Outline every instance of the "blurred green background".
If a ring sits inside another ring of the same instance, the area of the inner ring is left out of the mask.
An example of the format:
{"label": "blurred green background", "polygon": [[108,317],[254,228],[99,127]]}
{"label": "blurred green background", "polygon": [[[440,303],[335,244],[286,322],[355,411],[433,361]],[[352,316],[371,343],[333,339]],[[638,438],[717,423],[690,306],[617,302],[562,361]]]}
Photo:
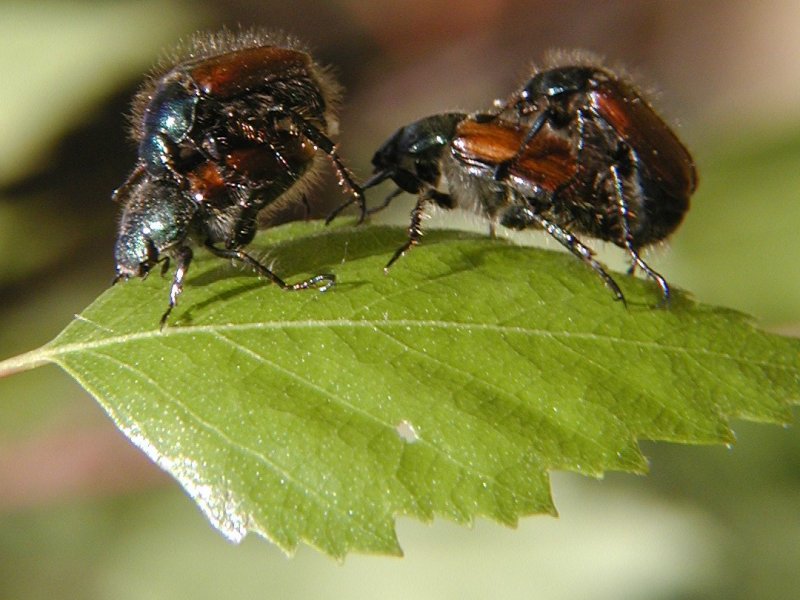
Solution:
{"label": "blurred green background", "polygon": [[[127,104],[144,72],[175,40],[196,30],[239,25],[285,29],[310,43],[319,61],[333,65],[347,89],[340,150],[359,177],[368,175],[370,154],[396,127],[433,112],[478,109],[507,94],[548,48],[587,48],[636,73],[697,157],[701,182],[686,222],[667,248],[653,251],[651,263],[674,284],[692,291],[699,300],[748,311],[765,327],[791,336],[800,333],[799,203],[794,204],[800,184],[800,80],[796,76],[800,6],[790,0],[756,4],[742,0],[672,1],[560,1],[482,0],[338,1],[132,2],[5,2],[0,10],[0,359],[46,343],[111,282],[116,211],[109,195],[133,166],[134,148],[125,136]],[[800,432],[737,422],[738,443],[732,448],[644,444],[653,472],[646,478],[614,474],[599,482],[556,473],[553,487],[561,518],[530,517],[515,531],[481,520],[470,530],[439,521],[430,526],[401,519],[398,529],[406,558],[352,556],[342,566],[304,547],[292,561],[259,538],[234,547],[213,531],[178,487],[127,443],[88,395],[53,366],[0,380],[0,598],[481,598],[610,599],[793,598],[800,589]],[[341,199],[331,178],[312,200],[318,215]],[[411,199],[386,218],[404,223]],[[618,252],[610,252],[608,262],[621,265]]]}

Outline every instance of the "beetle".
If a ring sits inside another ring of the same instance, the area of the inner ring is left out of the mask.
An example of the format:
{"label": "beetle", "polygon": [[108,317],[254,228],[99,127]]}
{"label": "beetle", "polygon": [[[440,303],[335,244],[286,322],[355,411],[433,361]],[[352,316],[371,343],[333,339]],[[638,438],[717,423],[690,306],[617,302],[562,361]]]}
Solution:
{"label": "beetle", "polygon": [[[160,328],[163,328],[183,289],[186,274],[194,255],[192,247],[199,244],[217,257],[233,260],[248,266],[285,290],[293,291],[315,287],[324,292],[336,282],[333,274],[320,274],[296,283],[286,282],[242,249],[255,236],[257,204],[242,202],[232,202],[223,176],[215,162],[198,164],[194,172],[186,173],[190,186],[185,190],[172,177],[153,177],[148,174],[139,177],[130,189],[121,216],[115,248],[116,276],[113,283],[133,277],[146,277],[155,265],[162,262],[162,274],[168,270],[172,258],[175,262],[175,270],[169,294],[169,305],[160,320]],[[249,156],[239,156],[243,151],[235,151],[230,155],[239,162],[257,162],[258,157],[274,159],[272,151],[262,149],[246,152]],[[242,192],[244,198],[248,198],[259,191]],[[201,193],[205,202],[197,202],[196,198]]]}
{"label": "beetle", "polygon": [[162,328],[180,293],[192,257],[191,246],[197,242],[218,256],[245,263],[285,289],[328,288],[334,281],[333,275],[321,275],[295,285],[285,283],[241,249],[255,237],[259,213],[268,206],[302,199],[319,174],[327,155],[352,198],[365,211],[363,192],[343,163],[331,138],[336,132],[340,88],[328,70],[320,67],[295,39],[255,30],[194,36],[180,58],[150,77],[133,100],[131,136],[138,145],[137,164],[124,184],[114,192],[114,199],[123,206],[115,253],[117,280],[146,275],[155,263],[171,256],[178,263],[170,290],[169,306],[161,320]]}
{"label": "beetle", "polygon": [[680,225],[687,211],[698,180],[694,160],[684,144],[631,82],[600,66],[588,62],[584,64],[559,66],[537,72],[504,103],[500,103],[496,116],[499,120],[512,120],[527,131],[515,155],[497,165],[494,178],[501,181],[527,146],[547,127],[568,137],[575,148],[578,171],[574,184],[561,192],[568,197],[576,230],[615,244],[625,249],[631,258],[631,274],[638,266],[660,286],[665,304],[669,300],[670,290],[663,276],[651,269],[638,253],[642,248],[665,239]]}

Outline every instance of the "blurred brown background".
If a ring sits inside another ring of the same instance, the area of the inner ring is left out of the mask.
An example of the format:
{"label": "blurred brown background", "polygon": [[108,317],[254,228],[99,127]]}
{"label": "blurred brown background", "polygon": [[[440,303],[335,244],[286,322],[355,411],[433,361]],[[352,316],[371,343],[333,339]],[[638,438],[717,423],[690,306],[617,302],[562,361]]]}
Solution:
{"label": "blurred brown background", "polygon": [[[683,228],[650,262],[674,284],[692,291],[701,300],[753,313],[766,326],[787,333],[800,332],[800,273],[797,235],[800,144],[799,3],[788,1],[592,1],[444,0],[292,2],[24,2],[5,0],[0,11],[0,359],[44,344],[111,282],[116,209],[109,196],[134,164],[134,149],[125,136],[127,104],[142,77],[163,50],[194,30],[240,25],[283,29],[310,43],[319,62],[333,65],[346,89],[339,149],[357,176],[367,176],[372,152],[397,127],[431,113],[454,109],[476,110],[509,93],[550,48],[584,48],[633,73],[696,155],[701,184]],[[407,559],[353,557],[341,567],[305,548],[292,563],[264,542],[252,540],[233,548],[216,535],[171,482],[126,443],[87,394],[53,367],[0,380],[0,598],[166,598],[257,597],[430,598],[781,598],[800,588],[800,441],[797,431],[737,424],[740,441],[734,450],[645,445],[654,469],[649,478],[614,475],[599,483],[568,475],[554,478],[561,519],[529,518],[516,533],[482,521],[473,532],[440,522],[431,527],[401,521],[399,531]],[[331,178],[312,200],[319,215],[341,198]],[[408,204],[397,203],[398,223],[407,217]]]}

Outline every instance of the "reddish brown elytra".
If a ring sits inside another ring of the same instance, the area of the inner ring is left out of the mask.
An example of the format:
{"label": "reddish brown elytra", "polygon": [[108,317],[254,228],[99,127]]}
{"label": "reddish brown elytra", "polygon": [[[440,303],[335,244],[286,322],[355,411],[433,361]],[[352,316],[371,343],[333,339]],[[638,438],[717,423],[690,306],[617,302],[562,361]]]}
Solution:
{"label": "reddish brown elytra", "polygon": [[688,151],[675,134],[631,85],[612,77],[604,71],[596,71],[594,76],[587,80],[596,82],[587,94],[590,109],[617,134],[622,142],[627,145],[638,161],[639,180],[646,186],[643,195],[658,201],[674,204],[673,211],[678,219],[676,226],[689,207],[689,197],[696,191],[697,177],[694,161]]}
{"label": "reddish brown elytra", "polygon": [[456,134],[450,146],[453,158],[478,174],[493,173],[501,164],[510,163],[508,176],[520,185],[530,188],[531,193],[551,194],[569,182],[577,173],[577,164],[568,140],[560,136],[550,135],[538,136],[520,150],[526,131],[512,124],[494,119],[482,122],[473,118],[461,121],[456,130]]}
{"label": "reddish brown elytra", "polygon": [[184,68],[202,94],[222,99],[230,98],[245,92],[264,88],[266,82],[297,77],[304,78],[313,78],[315,68],[308,54],[300,51],[274,46],[264,46],[253,48],[246,48],[219,56],[201,59],[194,63],[189,62]]}

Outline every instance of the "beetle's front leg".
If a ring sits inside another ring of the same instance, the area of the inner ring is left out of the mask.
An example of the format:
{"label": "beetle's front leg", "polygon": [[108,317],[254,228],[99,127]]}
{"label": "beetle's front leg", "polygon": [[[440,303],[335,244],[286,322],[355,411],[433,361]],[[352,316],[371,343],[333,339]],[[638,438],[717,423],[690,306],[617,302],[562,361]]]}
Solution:
{"label": "beetle's front leg", "polygon": [[176,263],[176,268],[172,283],[170,290],[169,301],[169,306],[160,319],[160,329],[163,330],[169,315],[177,303],[178,297],[182,293],[184,281],[193,256],[192,250],[186,246],[181,246],[172,254]]}

